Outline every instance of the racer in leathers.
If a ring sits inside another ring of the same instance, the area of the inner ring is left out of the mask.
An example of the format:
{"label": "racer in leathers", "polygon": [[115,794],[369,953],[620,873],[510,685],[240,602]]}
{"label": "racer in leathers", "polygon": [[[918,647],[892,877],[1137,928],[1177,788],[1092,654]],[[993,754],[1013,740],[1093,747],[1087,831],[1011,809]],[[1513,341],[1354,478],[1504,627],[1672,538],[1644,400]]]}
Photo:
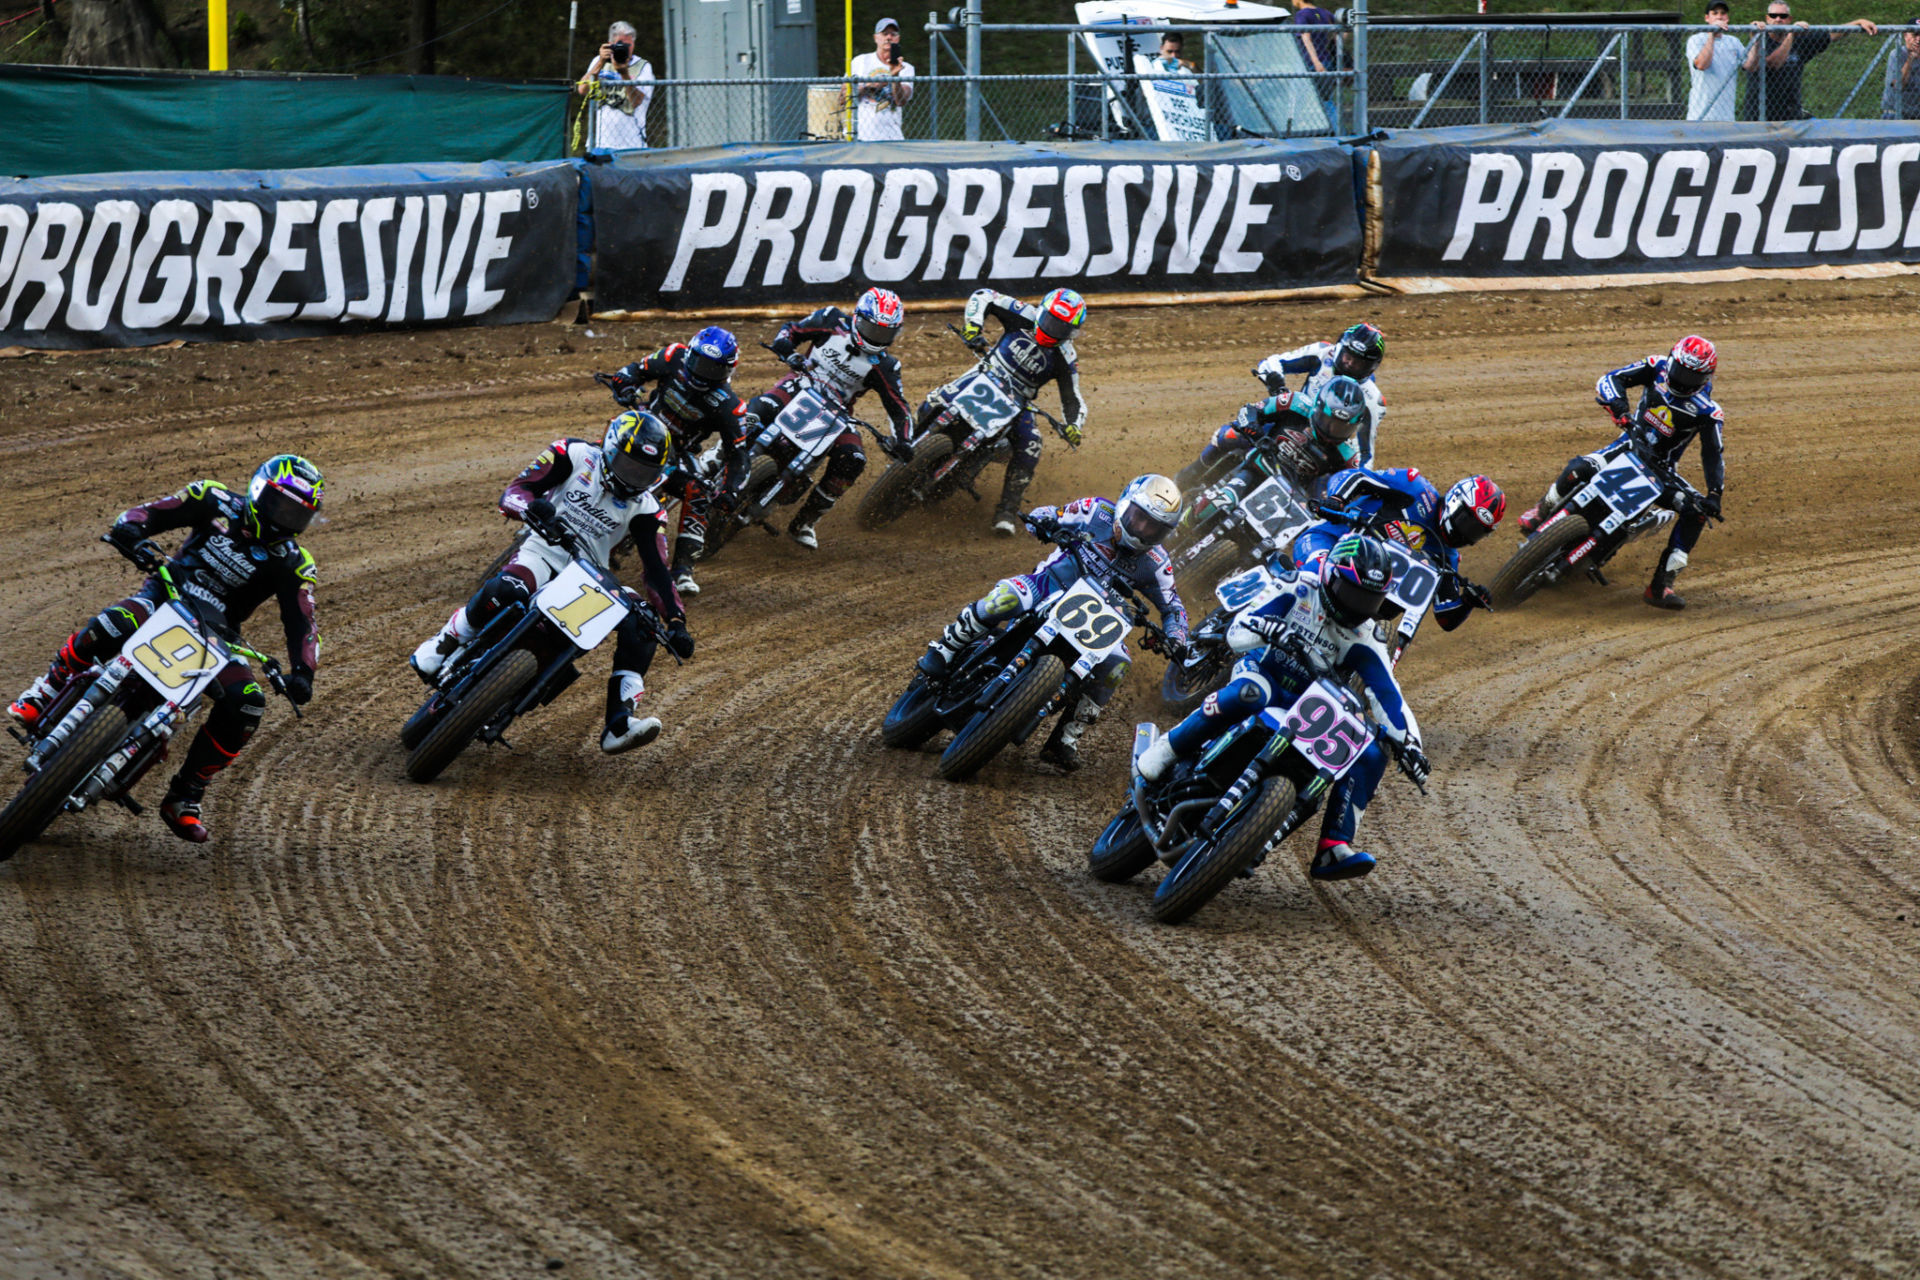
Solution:
{"label": "racer in leathers", "polygon": [[[605,569],[612,549],[631,534],[640,554],[650,607],[666,622],[668,647],[683,660],[692,657],[695,642],[686,627],[684,608],[672,582],[657,492],[673,448],[665,423],[644,409],[621,414],[602,443],[567,437],[555,441],[509,484],[498,504],[502,513],[525,522],[530,532],[512,559],[411,656],[411,666],[430,685],[436,685],[445,664],[507,605],[526,603],[571,562],[575,551]],[[659,735],[659,719],[638,714],[657,641],[638,610],[630,611],[618,626],[600,749],[612,755],[645,745]]]}
{"label": "racer in leathers", "polygon": [[1430,771],[1415,718],[1394,677],[1391,660],[1371,621],[1383,606],[1392,576],[1385,548],[1366,535],[1350,533],[1321,560],[1318,572],[1288,568],[1278,555],[1268,565],[1284,585],[1279,595],[1237,616],[1227,632],[1228,644],[1239,655],[1231,681],[1139,756],[1138,769],[1147,780],[1160,780],[1179,760],[1197,757],[1208,742],[1266,707],[1287,708],[1319,677],[1330,675],[1339,683],[1352,674],[1361,677],[1377,731],[1373,741],[1326,798],[1321,834],[1309,873],[1316,879],[1335,880],[1364,876],[1375,866],[1374,856],[1352,846],[1360,820],[1385,771],[1384,736],[1410,777],[1422,785]]}
{"label": "racer in leathers", "polygon": [[[1129,483],[1117,503],[1090,495],[1059,507],[1042,506],[1026,514],[1025,524],[1041,541],[1062,542],[1071,537],[1080,538],[1111,567],[1115,577],[1133,586],[1155,604],[1173,661],[1183,652],[1188,632],[1188,617],[1176,589],[1170,561],[1159,545],[1179,522],[1181,505],[1177,488],[1165,476],[1144,475]],[[965,648],[996,627],[1042,605],[1080,580],[1080,566],[1072,555],[1056,549],[1030,573],[999,581],[986,596],[965,606],[917,663],[929,678],[939,680]],[[1069,715],[1063,715],[1041,754],[1068,771],[1079,768],[1078,745],[1086,729],[1095,723],[1130,669],[1131,655],[1124,647],[1094,670],[1094,681]]]}
{"label": "racer in leathers", "polygon": [[[994,531],[1001,536],[1013,536],[1018,530],[1023,500],[1043,451],[1030,405],[1049,380],[1058,383],[1066,439],[1074,446],[1080,442],[1087,420],[1087,407],[1080,394],[1074,335],[1084,322],[1087,306],[1077,291],[1055,289],[1034,306],[989,288],[973,292],[965,307],[961,336],[978,351],[983,349],[982,328],[988,317],[999,321],[1005,332],[983,356],[989,374],[1024,406],[1008,430],[1012,449],[994,519]],[[929,396],[916,413],[916,435],[949,407],[945,386]]]}
{"label": "racer in leathers", "polygon": [[1326,506],[1348,513],[1352,519],[1322,521],[1303,531],[1291,546],[1294,567],[1316,573],[1324,557],[1349,534],[1369,527],[1433,565],[1441,575],[1429,611],[1443,630],[1450,631],[1461,625],[1475,608],[1492,610],[1490,593],[1459,572],[1459,549],[1479,543],[1500,523],[1507,505],[1503,492],[1485,476],[1468,476],[1454,483],[1443,498],[1433,484],[1413,468],[1388,470],[1356,469],[1338,473],[1329,480]]}
{"label": "racer in leathers", "polygon": [[[276,599],[290,657],[285,693],[297,705],[310,701],[320,642],[314,614],[315,561],[297,540],[323,504],[324,482],[318,468],[302,457],[282,453],[258,467],[243,498],[216,480],[197,480],[176,493],[124,511],[105,537],[143,568],[156,571],[163,562],[190,610],[215,634],[234,634],[268,598]],[[208,783],[237,756],[260,724],[266,705],[265,693],[244,659],[234,658],[217,675],[218,690],[164,797],[159,814],[176,837],[198,843],[210,838],[200,807]],[[124,643],[169,597],[157,575],[130,597],[106,608],[67,638],[44,675],[7,708],[12,718],[32,729],[69,681],[118,653]],[[192,531],[170,560],[151,536],[183,528]]]}
{"label": "racer in leathers", "polygon": [[[1679,341],[1666,356],[1654,355],[1602,375],[1596,385],[1596,399],[1622,433],[1602,450],[1573,459],[1536,507],[1520,516],[1521,532],[1529,538],[1608,461],[1631,448],[1677,475],[1678,464],[1696,435],[1701,441],[1701,465],[1708,492],[1699,496],[1681,484],[1671,487],[1661,502],[1679,516],[1643,597],[1649,605],[1671,610],[1684,609],[1685,601],[1672,587],[1709,520],[1721,519],[1725,476],[1723,452],[1723,410],[1712,397],[1712,379],[1718,363],[1712,342],[1693,334]],[[1644,387],[1636,413],[1628,414],[1627,390]]]}
{"label": "racer in leathers", "polygon": [[1198,458],[1174,477],[1188,496],[1227,475],[1258,443],[1271,441],[1281,467],[1304,492],[1317,498],[1324,490],[1324,480],[1335,473],[1361,465],[1354,438],[1367,411],[1359,385],[1349,378],[1336,377],[1315,391],[1281,391],[1265,401],[1245,406],[1234,421],[1219,427]]}
{"label": "racer in leathers", "polygon": [[[866,391],[876,392],[904,451],[910,433],[910,408],[903,389],[900,362],[889,350],[904,325],[904,306],[894,292],[873,287],[860,297],[851,315],[835,307],[822,308],[800,320],[783,325],[769,347],[796,372],[747,403],[748,429],[756,433],[755,451],[778,446],[773,421],[809,379],[824,386],[849,407]],[[787,527],[790,537],[809,550],[818,547],[816,524],[863,472],[867,462],[858,428],[849,426],[827,451],[825,471]],[[810,349],[803,355],[797,350],[803,342]]]}
{"label": "racer in leathers", "polygon": [[1306,375],[1299,388],[1314,394],[1334,377],[1349,377],[1359,383],[1368,411],[1355,438],[1357,467],[1372,467],[1379,426],[1386,412],[1383,397],[1373,378],[1384,358],[1385,335],[1372,323],[1360,323],[1347,328],[1334,342],[1316,342],[1266,357],[1252,371],[1274,396],[1286,389],[1286,375]]}
{"label": "racer in leathers", "polygon": [[[644,406],[668,426],[674,445],[673,471],[661,489],[662,498],[679,497],[682,506],[671,561],[677,591],[688,597],[699,594],[692,567],[704,547],[712,498],[741,476],[743,403],[729,384],[738,360],[738,344],[726,329],[707,326],[685,344],[673,343],[610,374],[595,375],[627,406],[635,407],[639,390],[650,383],[658,384]],[[703,477],[695,461],[716,433],[721,447],[722,473]]]}

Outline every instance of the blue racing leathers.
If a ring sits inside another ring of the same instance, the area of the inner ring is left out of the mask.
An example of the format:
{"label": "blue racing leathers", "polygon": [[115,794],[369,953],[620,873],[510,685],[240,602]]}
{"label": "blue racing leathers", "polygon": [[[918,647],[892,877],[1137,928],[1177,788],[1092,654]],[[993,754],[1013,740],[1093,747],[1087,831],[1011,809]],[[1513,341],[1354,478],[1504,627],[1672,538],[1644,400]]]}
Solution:
{"label": "blue racing leathers", "polygon": [[[1337,342],[1314,342],[1291,350],[1270,355],[1254,368],[1254,373],[1274,395],[1285,389],[1285,375],[1305,375],[1305,381],[1297,388],[1314,396],[1335,376],[1334,361],[1340,349]],[[1353,465],[1364,468],[1371,467],[1375,451],[1377,432],[1386,411],[1383,396],[1371,375],[1359,381],[1368,409],[1368,414],[1355,438],[1356,452]]]}
{"label": "blue racing leathers", "polygon": [[1393,674],[1391,658],[1370,622],[1353,629],[1336,622],[1326,612],[1317,575],[1269,566],[1283,585],[1277,596],[1235,617],[1226,639],[1238,658],[1230,682],[1169,731],[1167,738],[1175,757],[1192,758],[1210,741],[1269,706],[1285,710],[1319,677],[1332,676],[1337,682],[1357,673],[1364,685],[1377,734],[1352,769],[1336,785],[1326,803],[1321,840],[1350,842],[1386,768],[1382,737],[1401,749],[1420,749],[1419,729]]}
{"label": "blue racing leathers", "polygon": [[1322,558],[1341,538],[1370,525],[1380,536],[1427,560],[1441,574],[1430,611],[1443,630],[1451,631],[1464,622],[1474,606],[1464,595],[1465,580],[1459,576],[1459,554],[1441,535],[1442,496],[1434,485],[1413,468],[1374,471],[1352,468],[1329,479],[1326,505],[1354,513],[1354,522],[1321,522],[1302,532],[1291,547],[1295,567],[1316,571]]}

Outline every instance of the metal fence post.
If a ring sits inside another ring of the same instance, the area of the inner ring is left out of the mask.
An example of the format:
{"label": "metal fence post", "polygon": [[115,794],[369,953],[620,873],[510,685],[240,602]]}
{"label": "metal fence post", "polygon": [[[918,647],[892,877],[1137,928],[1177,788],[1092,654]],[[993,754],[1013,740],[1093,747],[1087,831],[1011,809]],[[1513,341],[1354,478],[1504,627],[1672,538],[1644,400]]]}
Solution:
{"label": "metal fence post", "polygon": [[1490,104],[1490,84],[1491,74],[1490,39],[1484,29],[1481,34],[1479,65],[1479,124],[1489,124]]}
{"label": "metal fence post", "polygon": [[1354,75],[1353,106],[1353,129],[1356,136],[1368,133],[1368,53],[1367,30],[1368,11],[1367,0],[1355,0],[1350,16],[1350,21],[1354,29],[1353,57]]}
{"label": "metal fence post", "polygon": [[1769,104],[1767,100],[1767,66],[1771,43],[1764,28],[1756,38],[1760,44],[1760,53],[1758,57],[1758,71],[1756,91],[1758,99],[1755,117],[1758,122],[1766,122],[1769,118]]}
{"label": "metal fence post", "polygon": [[1076,136],[1075,85],[1077,45],[1078,39],[1077,35],[1070,33],[1067,37],[1068,42],[1066,86],[1066,137],[1071,138]]}
{"label": "metal fence post", "polygon": [[1850,109],[1856,97],[1883,60],[1887,58],[1899,42],[1895,38],[1884,41],[1881,49],[1869,63],[1836,113],[1836,117],[1845,117]]}
{"label": "metal fence post", "polygon": [[1629,56],[1632,34],[1628,32],[1623,34],[1618,59],[1619,93],[1620,102],[1619,117],[1623,122],[1629,119],[1629,97],[1628,90],[1629,68]]}
{"label": "metal fence post", "polygon": [[930,86],[930,113],[931,117],[929,135],[935,141],[941,137],[941,120],[939,108],[940,87],[938,58],[941,34],[933,29],[938,19],[938,13],[929,11],[927,28],[929,34],[928,51]]}
{"label": "metal fence post", "polygon": [[964,17],[966,28],[966,74],[968,78],[966,88],[965,139],[971,142],[980,139],[981,92],[978,78],[981,74],[981,24],[983,20],[981,0],[967,0]]}

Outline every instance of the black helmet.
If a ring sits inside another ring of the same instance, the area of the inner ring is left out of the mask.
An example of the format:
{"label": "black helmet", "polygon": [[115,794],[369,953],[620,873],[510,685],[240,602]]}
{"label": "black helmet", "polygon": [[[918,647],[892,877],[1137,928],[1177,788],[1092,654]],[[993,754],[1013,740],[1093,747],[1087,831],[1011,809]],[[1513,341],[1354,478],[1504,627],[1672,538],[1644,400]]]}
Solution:
{"label": "black helmet", "polygon": [[624,498],[635,498],[658,482],[667,464],[671,445],[670,434],[661,419],[644,410],[633,410],[618,416],[610,424],[603,441],[602,454],[605,484],[615,495]]}
{"label": "black helmet", "polygon": [[1382,544],[1366,535],[1355,533],[1344,538],[1329,551],[1321,564],[1320,577],[1322,601],[1333,620],[1347,627],[1356,627],[1376,616],[1384,604],[1392,581],[1391,561]]}
{"label": "black helmet", "polygon": [[323,505],[324,483],[321,473],[311,462],[298,455],[282,454],[270,458],[257,469],[249,485],[246,507],[247,531],[262,541],[272,541],[297,535],[305,530]]}
{"label": "black helmet", "polygon": [[1336,352],[1333,363],[1333,373],[1363,381],[1375,372],[1384,359],[1384,333],[1371,323],[1360,323],[1350,327],[1342,333],[1336,344]]}
{"label": "black helmet", "polygon": [[1368,412],[1363,391],[1358,383],[1349,377],[1336,376],[1321,389],[1312,406],[1310,422],[1315,436],[1321,444],[1331,447],[1350,440],[1356,435]]}

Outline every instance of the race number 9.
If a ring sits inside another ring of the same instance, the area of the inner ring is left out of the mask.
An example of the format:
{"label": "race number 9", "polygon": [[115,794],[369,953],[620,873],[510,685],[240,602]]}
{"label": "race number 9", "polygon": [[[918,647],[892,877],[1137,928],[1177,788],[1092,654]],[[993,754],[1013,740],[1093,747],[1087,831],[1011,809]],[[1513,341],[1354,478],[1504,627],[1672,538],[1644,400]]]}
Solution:
{"label": "race number 9", "polygon": [[206,646],[185,626],[175,625],[134,649],[131,656],[144,670],[169,689],[178,689],[192,682],[199,672],[212,665]]}
{"label": "race number 9", "polygon": [[585,629],[593,620],[614,606],[614,601],[602,591],[591,585],[583,583],[578,597],[562,606],[547,609],[548,616],[568,632],[573,639],[580,640]]}

